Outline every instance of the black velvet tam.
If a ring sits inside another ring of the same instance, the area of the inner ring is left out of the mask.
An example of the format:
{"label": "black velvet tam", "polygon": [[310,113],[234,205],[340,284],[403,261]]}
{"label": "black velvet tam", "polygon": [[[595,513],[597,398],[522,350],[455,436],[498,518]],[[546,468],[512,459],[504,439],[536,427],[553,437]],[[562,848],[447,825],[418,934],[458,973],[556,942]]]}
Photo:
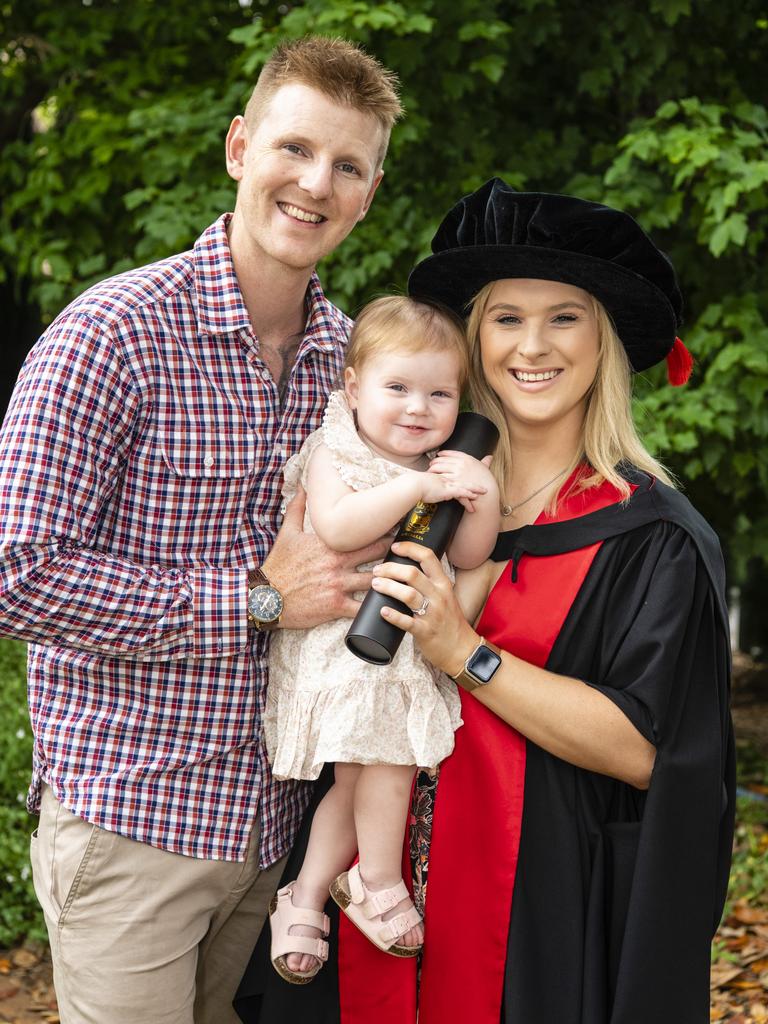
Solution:
{"label": "black velvet tam", "polygon": [[594,295],[609,312],[634,370],[642,370],[662,360],[672,349],[681,319],[682,301],[672,264],[630,215],[606,206],[574,197],[553,194],[517,192],[496,177],[457,203],[444,219],[432,242],[433,255],[416,265],[410,276],[407,289],[412,297],[441,302],[463,317],[477,292],[491,281],[513,278],[545,279],[574,285]]}

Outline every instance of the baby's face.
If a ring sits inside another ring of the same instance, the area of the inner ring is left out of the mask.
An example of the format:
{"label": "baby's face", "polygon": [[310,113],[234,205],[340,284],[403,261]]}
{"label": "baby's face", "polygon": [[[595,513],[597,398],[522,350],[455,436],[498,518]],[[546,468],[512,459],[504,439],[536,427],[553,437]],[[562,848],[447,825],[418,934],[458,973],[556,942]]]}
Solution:
{"label": "baby's face", "polygon": [[458,354],[450,350],[424,350],[416,352],[399,351],[384,353],[368,360],[359,371],[348,368],[345,372],[345,390],[351,407],[356,410],[358,430],[361,437],[372,450],[388,460],[402,465],[417,467],[425,452],[439,448],[451,434],[458,414],[460,394],[459,381],[460,366]]}

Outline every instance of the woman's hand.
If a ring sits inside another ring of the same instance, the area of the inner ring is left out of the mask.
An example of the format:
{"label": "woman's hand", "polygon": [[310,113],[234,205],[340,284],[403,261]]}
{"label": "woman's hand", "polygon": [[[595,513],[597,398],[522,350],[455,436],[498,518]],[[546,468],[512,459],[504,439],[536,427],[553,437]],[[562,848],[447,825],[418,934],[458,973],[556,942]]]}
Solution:
{"label": "woman's hand", "polygon": [[[400,542],[392,546],[393,553],[417,561],[418,567],[389,562],[374,567],[372,587],[377,591],[399,600],[414,611],[413,617],[389,608],[382,609],[382,615],[386,620],[412,634],[425,657],[438,668],[450,675],[456,675],[462,668],[466,659],[481,640],[464,617],[454,596],[451,582],[444,572],[436,555],[424,546],[410,542]],[[418,613],[427,601],[426,608],[423,614]]]}

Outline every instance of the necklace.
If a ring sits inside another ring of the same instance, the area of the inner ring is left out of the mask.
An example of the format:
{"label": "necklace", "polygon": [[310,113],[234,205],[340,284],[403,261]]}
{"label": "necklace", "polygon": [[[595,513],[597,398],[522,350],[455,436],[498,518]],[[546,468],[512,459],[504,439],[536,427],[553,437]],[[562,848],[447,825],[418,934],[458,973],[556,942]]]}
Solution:
{"label": "necklace", "polygon": [[566,472],[567,466],[564,469],[557,473],[554,477],[532,493],[523,500],[514,505],[504,504],[501,507],[501,516],[508,517],[521,507],[529,502],[549,487]]}

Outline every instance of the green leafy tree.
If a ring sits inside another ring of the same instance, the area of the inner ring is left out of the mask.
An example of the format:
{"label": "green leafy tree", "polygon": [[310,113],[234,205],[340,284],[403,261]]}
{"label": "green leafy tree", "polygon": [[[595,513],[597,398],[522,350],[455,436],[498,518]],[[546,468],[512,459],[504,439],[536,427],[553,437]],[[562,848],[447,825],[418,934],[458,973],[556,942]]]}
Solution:
{"label": "green leafy tree", "polygon": [[768,560],[768,460],[765,453],[768,434],[768,335],[765,264],[768,257],[768,114],[764,106],[744,101],[728,106],[689,98],[663,103],[654,115],[639,122],[624,136],[608,169],[599,179],[577,178],[574,189],[631,210],[664,242],[681,272],[689,310],[683,332],[697,362],[691,387],[680,389],[662,386],[659,372],[647,375],[638,386],[638,419],[651,446],[665,456],[687,486],[696,504],[729,543],[737,578],[742,576],[749,556]]}

